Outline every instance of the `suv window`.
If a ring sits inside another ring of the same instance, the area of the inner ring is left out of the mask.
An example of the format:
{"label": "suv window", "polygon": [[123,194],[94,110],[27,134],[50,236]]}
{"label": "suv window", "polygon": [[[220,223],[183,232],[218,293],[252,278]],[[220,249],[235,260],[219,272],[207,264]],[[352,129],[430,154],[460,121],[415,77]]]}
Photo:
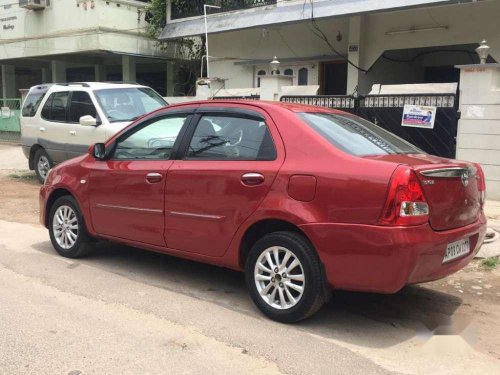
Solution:
{"label": "suv window", "polygon": [[120,140],[117,143],[112,159],[119,160],[166,160],[170,158],[172,149],[181,129],[189,117],[186,115],[178,115],[174,116],[164,117],[155,120],[131,134]]}
{"label": "suv window", "polygon": [[69,96],[69,92],[57,92],[51,94],[47,100],[45,104],[41,114],[44,119],[48,121],[66,122],[66,112],[68,101]]}
{"label": "suv window", "polygon": [[310,127],[337,148],[352,155],[359,156],[393,154],[405,154],[424,153],[420,149],[380,127],[366,120],[354,115],[343,115],[328,113],[321,113],[298,113],[297,115]]}
{"label": "suv window", "polygon": [[25,100],[24,105],[22,111],[22,116],[27,117],[34,117],[50,86],[40,86],[31,89]]}
{"label": "suv window", "polygon": [[95,118],[97,114],[96,109],[88,93],[83,91],[73,91],[71,95],[71,100],[69,112],[69,123],[79,123],[81,117],[84,116],[89,115]]}
{"label": "suv window", "polygon": [[238,117],[226,116],[203,116],[200,120],[195,131],[190,144],[188,152],[188,159],[221,160],[276,160],[276,150],[267,126],[264,121]]}

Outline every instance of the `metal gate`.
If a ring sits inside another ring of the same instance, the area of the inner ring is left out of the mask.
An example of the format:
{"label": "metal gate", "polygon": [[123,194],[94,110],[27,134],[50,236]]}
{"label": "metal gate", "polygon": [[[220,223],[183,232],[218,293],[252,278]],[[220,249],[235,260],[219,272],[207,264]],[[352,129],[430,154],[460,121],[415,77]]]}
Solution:
{"label": "metal gate", "polygon": [[[444,157],[455,158],[457,127],[459,116],[457,95],[449,94],[420,94],[418,95],[373,95],[360,98],[356,98],[349,96],[282,96],[280,101],[322,106],[342,110],[356,114],[382,127],[406,140],[430,154]],[[404,105],[412,105],[433,106],[437,107],[435,123],[433,129],[406,127],[401,126]]]}
{"label": "metal gate", "polygon": [[20,138],[20,123],[21,99],[0,99],[0,141],[18,141]]}

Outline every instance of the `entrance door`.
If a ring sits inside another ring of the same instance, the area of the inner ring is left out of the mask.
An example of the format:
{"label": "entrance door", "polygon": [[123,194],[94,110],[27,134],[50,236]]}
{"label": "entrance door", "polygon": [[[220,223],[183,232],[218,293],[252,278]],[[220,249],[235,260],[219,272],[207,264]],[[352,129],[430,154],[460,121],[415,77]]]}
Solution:
{"label": "entrance door", "polygon": [[271,136],[269,122],[257,113],[255,117],[247,117],[225,111],[219,114],[202,114],[185,152],[185,158],[174,162],[168,173],[166,189],[166,241],[169,248],[211,256],[222,256],[228,247],[237,229],[258,207],[267,194],[283,161],[283,153],[277,153],[274,141],[279,137],[275,131]]}
{"label": "entrance door", "polygon": [[164,222],[165,185],[167,173],[173,162],[171,156],[179,134],[182,128],[189,120],[190,116],[186,114],[174,114],[155,118],[135,127],[118,139],[110,160],[104,161],[95,161],[91,167],[89,186],[92,222],[95,230],[99,234],[161,246],[165,246],[164,233]]}
{"label": "entrance door", "polygon": [[320,71],[321,93],[324,95],[347,95],[347,62],[340,62],[326,62],[321,64]]}

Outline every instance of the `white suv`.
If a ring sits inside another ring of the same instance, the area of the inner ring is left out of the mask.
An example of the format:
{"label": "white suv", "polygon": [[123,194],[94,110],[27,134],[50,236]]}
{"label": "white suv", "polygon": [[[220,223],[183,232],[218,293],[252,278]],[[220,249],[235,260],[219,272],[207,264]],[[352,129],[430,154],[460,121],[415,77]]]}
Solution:
{"label": "white suv", "polygon": [[91,82],[82,83],[45,84],[32,87],[29,92],[24,103],[21,116],[21,142],[23,151],[29,162],[29,168],[35,171],[38,179],[43,183],[49,170],[53,165],[87,152],[89,146],[94,143],[103,142],[140,116],[167,105],[166,101],[156,92],[151,88],[135,84],[126,84]]}

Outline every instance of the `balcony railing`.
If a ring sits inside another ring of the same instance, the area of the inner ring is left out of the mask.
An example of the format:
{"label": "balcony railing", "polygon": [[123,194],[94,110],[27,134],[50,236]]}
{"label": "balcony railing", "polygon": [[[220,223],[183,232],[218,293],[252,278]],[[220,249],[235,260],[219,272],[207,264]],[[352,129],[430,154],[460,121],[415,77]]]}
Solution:
{"label": "balcony railing", "polygon": [[200,0],[173,0],[171,8],[171,19],[178,19],[199,16],[204,14],[203,5],[206,4],[216,5],[222,7],[219,9],[211,8],[206,11],[210,14],[216,13],[260,7],[261,6],[276,5],[277,0],[214,0],[210,1]]}

